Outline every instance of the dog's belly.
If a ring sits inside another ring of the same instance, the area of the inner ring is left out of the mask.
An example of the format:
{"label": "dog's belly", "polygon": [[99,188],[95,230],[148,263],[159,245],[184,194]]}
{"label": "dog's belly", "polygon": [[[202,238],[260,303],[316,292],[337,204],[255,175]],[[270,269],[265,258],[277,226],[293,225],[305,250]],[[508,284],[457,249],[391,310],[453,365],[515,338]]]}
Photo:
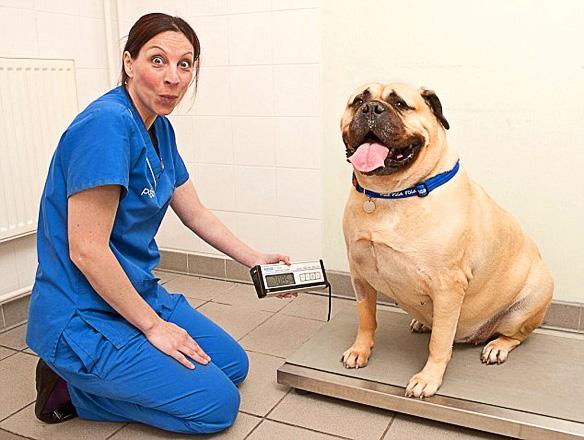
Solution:
{"label": "dog's belly", "polygon": [[365,280],[369,284],[379,292],[393,299],[399,306],[413,317],[426,325],[430,326],[432,321],[432,301],[430,297],[430,281],[428,272],[415,264],[412,257],[383,242],[377,242],[367,238],[354,241],[350,249],[349,256],[359,269],[359,273]]}
{"label": "dog's belly", "polygon": [[[422,264],[418,255],[398,250],[398,245],[391,245],[384,242],[377,242],[366,237],[353,242],[349,255],[352,260],[358,267],[359,275],[376,290],[392,299],[406,312],[413,318],[429,327],[433,326],[433,315],[432,286],[439,275],[433,272],[434,268]],[[472,342],[483,341],[491,335],[496,323],[504,316],[499,316],[497,320],[489,320],[495,312],[485,315],[477,314],[476,310],[485,308],[484,304],[478,306],[473,299],[468,299],[462,307],[455,338],[457,342]]]}

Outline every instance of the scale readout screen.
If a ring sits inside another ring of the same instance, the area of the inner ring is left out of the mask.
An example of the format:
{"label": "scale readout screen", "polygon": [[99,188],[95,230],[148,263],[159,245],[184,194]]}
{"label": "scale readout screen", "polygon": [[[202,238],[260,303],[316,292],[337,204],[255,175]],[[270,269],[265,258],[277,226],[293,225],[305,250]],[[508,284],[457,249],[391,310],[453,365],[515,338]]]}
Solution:
{"label": "scale readout screen", "polygon": [[295,283],[294,277],[293,273],[287,273],[283,274],[266,275],[265,277],[268,288],[290,285],[294,285]]}

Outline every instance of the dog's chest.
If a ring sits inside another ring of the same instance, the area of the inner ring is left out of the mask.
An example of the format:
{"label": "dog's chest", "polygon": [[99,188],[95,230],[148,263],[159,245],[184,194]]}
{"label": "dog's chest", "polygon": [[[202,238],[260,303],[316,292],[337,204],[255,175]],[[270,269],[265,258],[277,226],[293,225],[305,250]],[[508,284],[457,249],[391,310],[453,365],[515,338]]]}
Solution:
{"label": "dog's chest", "polygon": [[365,280],[377,290],[393,298],[400,303],[414,303],[419,304],[427,300],[430,290],[431,277],[430,270],[425,268],[420,255],[410,243],[400,240],[398,236],[392,236],[395,231],[388,230],[382,231],[368,231],[362,230],[357,232],[349,246],[349,257]]}

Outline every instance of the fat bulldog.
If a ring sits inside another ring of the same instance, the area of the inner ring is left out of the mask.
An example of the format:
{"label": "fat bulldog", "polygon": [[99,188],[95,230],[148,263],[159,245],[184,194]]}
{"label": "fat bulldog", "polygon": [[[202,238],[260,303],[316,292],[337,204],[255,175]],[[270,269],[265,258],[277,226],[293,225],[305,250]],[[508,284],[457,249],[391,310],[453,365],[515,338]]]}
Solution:
{"label": "fat bulldog", "polygon": [[445,130],[449,127],[438,98],[433,91],[396,83],[388,84],[372,83],[358,89],[349,99],[340,123],[347,159],[354,167],[353,186],[345,208],[343,226],[352,281],[357,301],[359,325],[355,343],[341,355],[346,368],[359,368],[367,365],[374,343],[377,292],[387,295],[412,317],[410,328],[413,332],[431,332],[428,360],[422,370],[412,376],[406,388],[405,396],[422,398],[434,395],[440,386],[455,342],[486,343],[481,355],[484,364],[500,364],[542,322],[552,298],[553,281],[533,241],[525,234],[517,220],[497,205],[481,187],[469,178],[455,151],[448,143]]}

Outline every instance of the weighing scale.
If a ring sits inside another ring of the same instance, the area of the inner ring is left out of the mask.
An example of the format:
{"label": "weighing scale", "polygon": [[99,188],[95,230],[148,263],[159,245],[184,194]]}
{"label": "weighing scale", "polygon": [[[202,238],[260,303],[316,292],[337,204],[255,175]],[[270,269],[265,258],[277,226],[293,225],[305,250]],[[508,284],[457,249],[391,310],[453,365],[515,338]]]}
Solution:
{"label": "weighing scale", "polygon": [[339,360],[342,353],[353,343],[358,325],[356,313],[346,312],[339,314],[284,362],[277,372],[277,382],[295,388],[411,415],[522,439],[559,440],[584,439],[584,335],[549,335],[538,329],[510,354],[507,361],[500,365],[483,365],[480,360],[481,347],[457,343],[438,394],[425,400],[404,397],[405,389],[410,377],[422,369],[428,356],[429,334],[416,334],[409,331],[410,317],[401,311],[377,310],[378,325],[375,347],[367,367],[358,369],[346,369]]}
{"label": "weighing scale", "polygon": [[[532,440],[565,440],[584,439],[584,334],[536,330],[500,365],[485,365],[479,360],[483,345],[456,344],[441,387],[435,396],[425,399],[405,398],[405,389],[410,377],[422,369],[428,357],[429,334],[410,333],[408,315],[398,309],[384,309],[377,312],[378,327],[375,346],[367,367],[358,369],[346,369],[340,361],[341,354],[354,342],[358,324],[356,313],[349,311],[338,314],[285,362],[277,371],[277,382],[294,388],[432,420],[517,438]],[[252,278],[260,298],[285,292],[326,287],[330,287],[321,261],[270,269],[269,265],[252,269]],[[306,272],[317,271],[320,266],[322,279],[306,277]]]}

